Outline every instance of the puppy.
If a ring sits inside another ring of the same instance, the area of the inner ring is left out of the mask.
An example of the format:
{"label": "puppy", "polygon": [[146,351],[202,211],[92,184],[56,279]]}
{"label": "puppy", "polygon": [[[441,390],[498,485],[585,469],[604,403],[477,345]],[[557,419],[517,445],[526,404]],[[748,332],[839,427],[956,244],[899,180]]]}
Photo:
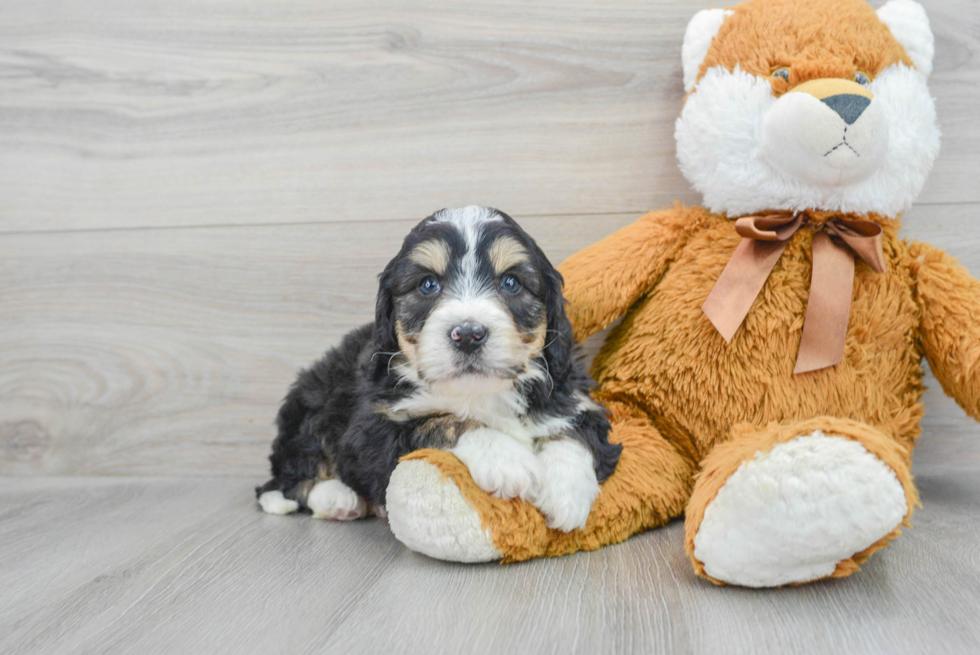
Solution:
{"label": "puppy", "polygon": [[609,422],[603,409],[589,398],[590,381],[577,358],[564,305],[561,277],[538,246],[509,216],[493,209],[474,207],[438,211],[415,227],[381,275],[374,322],[347,335],[340,344],[298,377],[286,397],[277,418],[278,432],[270,457],[273,480],[256,489],[260,506],[268,513],[287,514],[306,507],[318,518],[353,520],[372,512],[383,515],[388,480],[400,457],[421,447],[451,450],[468,468],[478,486],[501,498],[522,497],[543,512],[548,526],[567,532],[584,526],[600,484],[616,467],[622,446],[608,443]]}

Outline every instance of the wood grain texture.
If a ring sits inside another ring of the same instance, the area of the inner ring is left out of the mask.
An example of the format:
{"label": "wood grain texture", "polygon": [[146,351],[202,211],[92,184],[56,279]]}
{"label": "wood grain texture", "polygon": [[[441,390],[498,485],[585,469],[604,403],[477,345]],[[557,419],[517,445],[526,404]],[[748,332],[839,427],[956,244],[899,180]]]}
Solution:
{"label": "wood grain texture", "polygon": [[[680,199],[697,200],[674,163],[673,124],[682,104],[680,46],[686,23],[696,10],[717,4],[712,0],[581,3],[368,0],[258,2],[99,0],[83,3],[39,0],[0,7],[0,231],[23,231],[187,225],[247,224],[408,219],[438,207],[477,203],[503,207],[522,215],[619,212],[636,213]],[[980,103],[980,9],[974,0],[924,0],[936,37],[935,71],[931,82],[944,134],[944,148],[921,199],[922,203],[978,202],[980,134],[974,111]]]}
{"label": "wood grain texture", "polygon": [[[928,376],[927,416],[914,464],[923,503],[913,529],[848,580],[766,592],[715,588],[694,577],[682,550],[682,526],[677,523],[596,552],[505,567],[448,565],[410,553],[376,519],[343,525],[259,513],[250,487],[263,479],[275,410],[295,372],[372,315],[376,276],[414,222],[438,207],[482,202],[514,213],[556,262],[654,208],[698,200],[674,163],[673,124],[682,102],[679,47],[688,18],[714,0],[585,3],[355,0],[221,1],[37,0],[0,6],[0,476],[0,533],[0,653],[474,652],[865,653],[980,653],[980,530],[980,430]],[[980,276],[977,106],[980,102],[980,7],[972,0],[924,0],[937,38],[933,91],[944,135],[943,151],[906,231],[949,250]]]}
{"label": "wood grain texture", "polygon": [[974,519],[980,509],[980,483],[974,475],[919,476],[924,507],[896,544],[874,557],[861,573],[846,579],[766,592],[714,586],[694,576],[682,551],[683,527],[677,522],[597,552],[506,566],[446,564],[412,553],[395,541],[384,522],[372,519],[346,524],[317,521],[307,516],[277,517],[262,514],[254,504],[248,480],[208,479],[0,478],[0,595],[0,652],[11,655],[34,653],[383,653],[736,653],[973,654],[980,648],[976,609],[980,604],[980,531]]}
{"label": "wood grain texture", "polygon": [[[372,320],[378,275],[415,221],[248,227],[20,234],[0,236],[0,351],[0,473],[261,475],[265,470],[276,407],[299,368],[310,363],[349,330]],[[529,218],[525,224],[557,261],[635,217],[631,216]]]}
{"label": "wood grain texture", "polygon": [[[350,329],[372,319],[377,276],[414,221],[378,221],[367,224],[351,223],[16,234],[0,235],[0,351],[0,474],[224,475],[258,476],[264,474],[275,412],[296,371],[312,361]],[[980,470],[980,428],[946,397],[930,376],[924,434],[916,455],[917,472]],[[908,233],[948,248],[980,274],[980,240],[974,225],[978,205],[919,206],[907,219]],[[635,219],[634,215],[519,218],[556,262]]]}

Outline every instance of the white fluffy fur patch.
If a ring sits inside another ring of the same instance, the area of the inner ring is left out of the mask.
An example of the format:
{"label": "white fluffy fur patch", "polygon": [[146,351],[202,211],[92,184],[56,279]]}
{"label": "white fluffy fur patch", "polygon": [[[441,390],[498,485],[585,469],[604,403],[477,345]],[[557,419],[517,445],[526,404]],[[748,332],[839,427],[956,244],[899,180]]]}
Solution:
{"label": "white fluffy fur patch", "polygon": [[336,520],[355,520],[363,517],[367,512],[367,503],[356,492],[341,481],[336,479],[317,482],[309,494],[306,501],[307,506],[313,513],[314,518]]}
{"label": "white fluffy fur patch", "polygon": [[443,479],[441,471],[429,462],[413,460],[399,463],[391,477],[386,496],[389,525],[396,538],[411,549],[437,559],[460,562],[485,562],[500,559],[501,555],[493,544],[489,530],[483,528],[479,514],[466,500],[452,479]]}
{"label": "white fluffy fur patch", "polygon": [[925,78],[932,74],[934,54],[934,39],[927,14],[923,7],[913,0],[891,0],[876,11],[880,20],[886,24],[896,39],[902,44],[916,68]]}
{"label": "white fluffy fur patch", "polygon": [[714,8],[698,11],[688,23],[682,45],[682,55],[683,77],[685,92],[689,92],[693,89],[703,61],[709,50],[713,39],[721,27],[725,19],[734,13],[732,10]]}
{"label": "white fluffy fur patch", "polygon": [[299,509],[299,503],[294,500],[286,499],[281,491],[276,490],[264,492],[259,498],[258,502],[263,511],[270,514],[283,515],[294,513]]}
{"label": "white fluffy fur patch", "polygon": [[476,484],[486,492],[501,498],[520,498],[531,501],[537,495],[543,476],[541,462],[528,446],[505,434],[488,428],[477,428],[463,435],[451,452],[468,468]]}
{"label": "white fluffy fur patch", "polygon": [[600,490],[595,471],[592,453],[582,444],[569,438],[545,442],[538,455],[543,469],[543,479],[541,488],[534,503],[545,517],[547,526],[565,532],[584,528],[594,502]]}
{"label": "white fluffy fur patch", "polygon": [[751,587],[767,587],[814,580],[831,575],[839,562],[865,549],[891,532],[905,519],[907,508],[905,493],[893,470],[855,441],[818,432],[779,445],[740,466],[707,507],[694,542],[694,556],[704,564],[706,573],[723,582]]}
{"label": "white fluffy fur patch", "polygon": [[[795,210],[816,209],[864,214],[873,212],[893,217],[908,209],[922,188],[939,150],[940,134],[933,102],[924,77],[915,70],[902,64],[895,64],[876,76],[870,87],[880,108],[887,135],[887,150],[878,169],[858,182],[840,185],[806,182],[771,164],[762,156],[763,132],[766,117],[777,102],[768,79],[750,74],[738,68],[731,72],[721,67],[710,68],[688,98],[675,127],[679,165],[685,176],[704,197],[704,205],[713,212],[737,216],[775,209]],[[807,129],[805,117],[801,117],[800,130]]]}

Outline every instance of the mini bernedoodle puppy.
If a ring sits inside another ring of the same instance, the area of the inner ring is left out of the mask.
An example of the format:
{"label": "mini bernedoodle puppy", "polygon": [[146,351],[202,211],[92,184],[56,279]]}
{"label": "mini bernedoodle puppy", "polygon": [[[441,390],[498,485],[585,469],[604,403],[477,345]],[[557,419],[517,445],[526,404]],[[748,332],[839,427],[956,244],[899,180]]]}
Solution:
{"label": "mini bernedoodle puppy", "polygon": [[544,514],[548,526],[565,532],[584,527],[601,482],[615,470],[622,447],[606,440],[610,427],[605,411],[588,397],[591,382],[577,358],[562,294],[562,279],[536,244],[508,215],[476,206],[436,212],[410,231],[400,251],[381,273],[375,321],[348,334],[339,345],[298,376],[285,399],[277,418],[278,432],[270,456],[273,479],[256,490],[261,507],[268,513],[287,514],[306,507],[318,518],[353,520],[372,512],[383,515],[388,480],[400,457],[421,447],[452,451],[468,468],[479,487],[499,497],[526,499]]}

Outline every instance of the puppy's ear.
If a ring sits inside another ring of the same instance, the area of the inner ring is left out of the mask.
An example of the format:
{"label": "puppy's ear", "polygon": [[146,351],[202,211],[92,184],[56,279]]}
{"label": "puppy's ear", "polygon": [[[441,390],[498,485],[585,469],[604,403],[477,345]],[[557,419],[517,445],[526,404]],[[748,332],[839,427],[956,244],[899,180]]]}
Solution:
{"label": "puppy's ear", "polygon": [[544,355],[550,373],[556,385],[565,380],[572,369],[574,344],[572,328],[565,310],[565,302],[562,290],[564,282],[562,277],[535,243],[534,248],[544,279],[547,328]]}
{"label": "puppy's ear", "polygon": [[[379,289],[376,302],[376,311],[374,329],[375,345],[379,352],[394,353],[399,350],[396,332],[393,295],[392,290],[394,271],[397,260],[397,257],[390,262],[379,276]],[[376,357],[375,364],[384,363],[380,370],[387,371],[387,357]]]}

